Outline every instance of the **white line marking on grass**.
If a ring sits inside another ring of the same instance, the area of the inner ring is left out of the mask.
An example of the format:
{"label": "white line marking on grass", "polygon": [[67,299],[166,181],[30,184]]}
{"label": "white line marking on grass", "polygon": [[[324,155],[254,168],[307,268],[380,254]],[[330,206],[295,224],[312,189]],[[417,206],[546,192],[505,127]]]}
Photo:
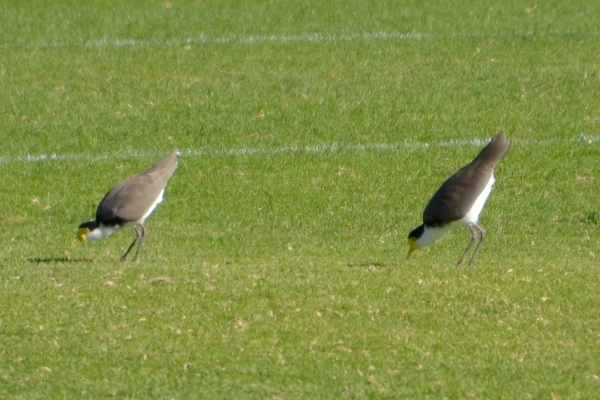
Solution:
{"label": "white line marking on grass", "polygon": [[428,35],[417,33],[385,32],[376,33],[336,34],[321,34],[317,33],[292,35],[270,35],[228,36],[215,37],[203,34],[191,37],[175,39],[162,39],[158,38],[148,39],[129,39],[109,38],[91,39],[86,41],[66,42],[30,43],[1,43],[0,48],[4,49],[17,48],[47,48],[80,47],[98,48],[103,47],[126,47],[149,46],[164,46],[169,47],[190,44],[253,44],[270,42],[279,43],[302,42],[328,42],[362,40],[397,40],[420,39]]}
{"label": "white line marking on grass", "polygon": [[550,30],[543,31],[486,32],[425,34],[416,32],[388,32],[328,34],[312,33],[283,35],[215,36],[210,36],[203,33],[198,35],[185,38],[173,38],[169,39],[153,38],[148,39],[104,38],[67,42],[40,42],[36,43],[22,42],[0,43],[0,49],[84,47],[93,48],[114,47],[164,46],[169,47],[190,44],[257,44],[270,42],[275,43],[308,42],[327,42],[365,40],[404,40],[441,39],[449,37],[461,38],[512,37],[576,36],[583,37],[600,37],[600,31]]}
{"label": "white line marking on grass", "polygon": [[[483,147],[490,139],[472,139],[470,140],[455,140],[435,142],[415,142],[406,140],[402,142],[384,143],[346,143],[336,142],[329,144],[320,144],[300,146],[296,145],[277,147],[262,147],[203,148],[182,150],[183,156],[201,157],[272,155],[291,153],[323,154],[347,151],[352,152],[385,151],[400,151],[408,149],[432,149],[438,147]],[[51,162],[52,161],[94,161],[114,159],[153,158],[164,155],[164,152],[131,151],[133,152],[122,152],[111,154],[60,154],[54,153],[48,154],[12,156],[0,156],[0,164]],[[570,142],[594,144],[600,142],[600,136],[583,135],[569,139],[554,138],[542,139],[513,139],[513,143],[522,145],[541,146]]]}
{"label": "white line marking on grass", "polygon": [[158,39],[146,40],[116,40],[104,39],[97,41],[89,41],[84,44],[87,47],[97,47],[112,46],[119,47],[123,46],[168,45],[199,44],[248,44],[270,42],[288,43],[289,42],[312,42],[345,41],[370,39],[383,40],[388,40],[393,39],[397,40],[414,39],[421,39],[424,35],[416,33],[404,33],[394,32],[392,33],[380,32],[372,34],[367,33],[357,34],[335,34],[331,35],[313,34],[289,35],[256,35],[241,37],[232,36],[230,37],[211,37],[204,34],[182,40],[162,40]]}

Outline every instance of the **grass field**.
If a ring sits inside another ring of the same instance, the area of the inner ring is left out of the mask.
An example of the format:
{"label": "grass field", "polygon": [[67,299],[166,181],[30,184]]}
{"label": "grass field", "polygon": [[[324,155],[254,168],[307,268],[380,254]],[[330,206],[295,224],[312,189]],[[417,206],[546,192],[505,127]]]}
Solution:
{"label": "grass field", "polygon": [[[588,0],[479,2],[455,1],[177,1],[5,1],[0,8],[0,354],[0,398],[234,398],[243,399],[482,398],[589,399],[600,393],[600,207],[598,186],[600,159],[600,2]],[[406,259],[408,231],[420,224],[423,207],[445,178],[472,159],[492,135],[503,129],[514,144],[496,171],[497,184],[479,221],[489,233],[474,269],[454,267],[469,239],[467,229],[454,230],[434,245]],[[162,203],[147,222],[148,235],[138,263],[117,261],[134,236],[130,229],[103,241],[71,248],[78,224],[93,217],[99,200],[111,186],[145,168],[176,147],[184,153]]]}

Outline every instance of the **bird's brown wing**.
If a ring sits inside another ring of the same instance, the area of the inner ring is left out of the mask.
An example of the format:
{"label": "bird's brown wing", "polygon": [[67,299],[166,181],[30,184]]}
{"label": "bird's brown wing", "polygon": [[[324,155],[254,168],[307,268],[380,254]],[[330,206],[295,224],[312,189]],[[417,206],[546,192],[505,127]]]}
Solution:
{"label": "bird's brown wing", "polygon": [[424,224],[430,226],[439,226],[463,218],[469,211],[479,195],[484,189],[492,175],[494,168],[507,152],[510,146],[510,142],[504,133],[499,132],[471,163],[464,167],[443,183],[425,208],[423,216]]}
{"label": "bird's brown wing", "polygon": [[97,209],[96,219],[108,224],[112,224],[138,220],[147,212],[154,203],[164,188],[177,167],[177,161],[179,154],[177,151],[173,151],[167,156],[146,170],[125,181],[120,183],[114,187],[105,195]]}
{"label": "bird's brown wing", "polygon": [[[425,208],[423,215],[423,221],[426,226],[441,226],[453,221],[461,219],[468,213],[478,196],[483,190],[491,177],[492,171],[477,171],[466,166],[448,179],[438,190],[433,196]],[[476,181],[475,185],[471,184]]]}

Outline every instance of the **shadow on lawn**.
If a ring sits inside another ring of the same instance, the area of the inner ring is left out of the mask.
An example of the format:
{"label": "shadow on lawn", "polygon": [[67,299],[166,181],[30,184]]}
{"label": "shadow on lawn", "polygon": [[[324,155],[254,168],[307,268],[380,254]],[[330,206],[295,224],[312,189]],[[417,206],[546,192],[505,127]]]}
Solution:
{"label": "shadow on lawn", "polygon": [[385,267],[385,264],[381,262],[377,261],[365,261],[367,262],[362,262],[357,264],[349,263],[348,262],[347,267],[363,267],[361,268],[368,267]]}
{"label": "shadow on lawn", "polygon": [[37,257],[33,258],[28,258],[27,261],[33,263],[76,263],[91,262],[94,260],[87,258],[80,258],[60,257]]}

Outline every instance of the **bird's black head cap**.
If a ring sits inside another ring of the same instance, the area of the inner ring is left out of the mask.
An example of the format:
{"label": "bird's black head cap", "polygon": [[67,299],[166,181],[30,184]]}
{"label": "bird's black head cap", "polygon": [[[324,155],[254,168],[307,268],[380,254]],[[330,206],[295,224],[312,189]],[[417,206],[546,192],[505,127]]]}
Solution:
{"label": "bird's black head cap", "polygon": [[424,226],[423,224],[421,225],[410,232],[408,236],[408,239],[413,238],[417,239],[421,237],[423,235],[424,231]]}

